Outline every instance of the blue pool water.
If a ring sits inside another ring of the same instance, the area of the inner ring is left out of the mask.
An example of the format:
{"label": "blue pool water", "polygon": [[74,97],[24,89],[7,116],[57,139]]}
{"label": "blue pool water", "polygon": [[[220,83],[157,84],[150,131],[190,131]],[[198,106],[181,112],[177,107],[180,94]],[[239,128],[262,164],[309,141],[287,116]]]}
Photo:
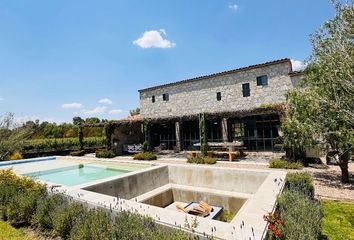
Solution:
{"label": "blue pool water", "polygon": [[116,176],[130,172],[131,171],[105,167],[103,166],[78,165],[62,168],[45,171],[37,172],[26,174],[28,176],[48,182],[58,184],[69,186],[73,186],[90,182],[96,180],[98,180],[114,176]]}

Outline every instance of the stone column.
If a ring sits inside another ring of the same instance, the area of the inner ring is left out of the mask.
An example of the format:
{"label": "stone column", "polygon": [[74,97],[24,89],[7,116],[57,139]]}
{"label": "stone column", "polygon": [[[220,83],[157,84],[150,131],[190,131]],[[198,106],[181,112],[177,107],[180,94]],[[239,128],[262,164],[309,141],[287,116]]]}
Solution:
{"label": "stone column", "polygon": [[222,136],[223,142],[227,142],[229,141],[228,130],[228,119],[226,118],[222,118],[221,124],[222,132]]}
{"label": "stone column", "polygon": [[178,152],[182,150],[182,145],[183,147],[182,140],[182,123],[178,121],[175,122],[175,126],[176,142],[176,151],[178,151]]}

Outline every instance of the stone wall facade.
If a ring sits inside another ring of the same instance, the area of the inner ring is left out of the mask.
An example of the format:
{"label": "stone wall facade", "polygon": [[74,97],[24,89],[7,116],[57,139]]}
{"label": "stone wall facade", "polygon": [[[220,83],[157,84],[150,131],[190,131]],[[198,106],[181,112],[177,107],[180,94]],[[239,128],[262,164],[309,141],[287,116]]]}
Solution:
{"label": "stone wall facade", "polygon": [[[205,77],[155,87],[147,89],[140,90],[140,98],[141,116],[144,118],[159,118],[180,117],[198,114],[204,112],[209,113],[228,112],[252,109],[258,107],[262,104],[275,104],[284,102],[286,92],[294,87],[294,82],[289,74],[292,70],[290,60],[283,60],[271,64],[257,65],[257,67],[242,69],[219,74],[215,74],[209,77]],[[264,86],[257,86],[257,76],[267,75],[268,79],[268,85]],[[243,98],[242,83],[250,83],[250,96]],[[169,101],[163,101],[163,94],[169,94]],[[221,100],[217,101],[217,92],[221,92]],[[151,102],[154,95],[155,102]]]}

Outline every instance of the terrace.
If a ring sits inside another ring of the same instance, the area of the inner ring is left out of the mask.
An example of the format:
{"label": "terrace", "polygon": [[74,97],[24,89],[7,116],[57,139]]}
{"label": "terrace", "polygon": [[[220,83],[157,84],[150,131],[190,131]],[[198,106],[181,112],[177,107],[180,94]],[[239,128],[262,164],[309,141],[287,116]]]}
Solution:
{"label": "terrace", "polygon": [[[202,236],[212,236],[217,239],[238,239],[247,236],[257,239],[263,238],[266,231],[266,223],[263,219],[263,215],[273,210],[277,194],[281,191],[286,172],[277,170],[234,169],[219,167],[211,167],[175,164],[154,164],[143,162],[137,165],[136,161],[120,160],[118,164],[116,160],[99,161],[99,165],[128,171],[114,176],[107,176],[82,183],[71,184],[69,183],[61,184],[62,175],[53,175],[50,182],[39,177],[40,181],[44,181],[51,186],[59,186],[68,195],[79,201],[84,201],[91,205],[105,208],[117,212],[125,210],[149,216],[162,225],[179,229]],[[20,174],[28,174],[34,170],[45,174],[50,170],[64,172],[71,171],[73,166],[84,165],[84,170],[87,165],[98,164],[96,159],[88,158],[58,157],[54,160],[45,160],[45,165],[39,161],[0,166],[3,168],[13,167],[14,171]],[[214,219],[195,216],[178,211],[176,203],[184,207],[190,203],[203,201],[220,208],[221,214]],[[225,212],[231,216],[227,223],[224,217]],[[38,170],[40,164],[42,169]]]}

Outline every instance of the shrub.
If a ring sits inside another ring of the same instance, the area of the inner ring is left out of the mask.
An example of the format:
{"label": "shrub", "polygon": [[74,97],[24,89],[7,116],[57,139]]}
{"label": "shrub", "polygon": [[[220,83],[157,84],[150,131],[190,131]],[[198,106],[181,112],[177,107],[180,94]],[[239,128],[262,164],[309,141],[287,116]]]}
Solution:
{"label": "shrub", "polygon": [[[149,239],[148,235],[149,231],[154,231],[156,227],[155,224],[152,219],[138,216],[137,214],[133,214],[128,212],[123,212],[119,214],[118,214],[115,220],[116,223],[113,230],[113,235],[114,239],[128,240],[131,239]],[[126,221],[128,219],[131,221]]]}
{"label": "shrub", "polygon": [[285,188],[289,190],[296,191],[303,193],[311,197],[315,196],[314,195],[314,187],[313,180],[310,174],[305,172],[300,172],[296,173],[288,173],[285,180]]}
{"label": "shrub", "polygon": [[37,183],[31,179],[26,177],[18,177],[10,170],[0,170],[0,210],[3,220],[7,221],[7,215],[11,221],[17,225],[22,224],[31,224],[42,231],[53,230],[53,237],[61,237],[61,239],[85,239],[90,240],[113,239],[136,239],[159,240],[177,240],[188,239],[184,232],[178,231],[168,230],[156,224],[152,219],[133,213],[119,213],[115,223],[111,223],[110,218],[103,211],[95,210],[88,210],[88,208],[77,202],[71,202],[63,195],[57,194],[51,195],[47,193],[45,185]]}
{"label": "shrub", "polygon": [[2,213],[2,219],[8,219],[14,224],[29,224],[32,211],[35,211],[36,203],[36,199],[40,198],[45,194],[46,190],[45,185],[36,182],[28,177],[20,177],[16,175],[13,171],[9,170],[0,170],[0,206]]}
{"label": "shrub", "polygon": [[141,152],[143,153],[138,153],[133,156],[133,159],[136,160],[156,160],[157,158],[157,157],[154,153],[150,152]]}
{"label": "shrub", "polygon": [[289,162],[285,160],[279,159],[269,160],[269,168],[273,168],[290,169],[302,169],[303,167],[303,165],[301,163],[297,162]]}
{"label": "shrub", "polygon": [[158,240],[180,240],[189,239],[186,234],[181,231],[177,230],[168,229],[161,227],[154,222],[154,220],[148,217],[141,216],[135,213],[122,212],[117,215],[115,219],[115,223],[113,227],[112,235],[112,239],[128,240],[133,239]]}
{"label": "shrub", "polygon": [[7,208],[7,217],[10,222],[14,225],[30,225],[32,217],[32,213],[36,211],[36,207],[37,199],[39,199],[43,197],[40,192],[33,191],[29,191],[18,195],[12,199]]}
{"label": "shrub", "polygon": [[8,158],[11,160],[18,160],[23,159],[23,157],[21,153],[17,151],[13,153],[12,153],[10,157]]}
{"label": "shrub", "polygon": [[53,194],[55,195],[48,196],[45,198],[39,199],[37,203],[37,208],[32,219],[32,221],[33,225],[37,227],[41,230],[43,231],[45,230],[49,230],[53,229],[53,218],[55,211],[63,202],[62,196],[57,194]]}
{"label": "shrub", "polygon": [[230,212],[232,211],[226,210],[224,208],[223,212],[222,210],[221,221],[226,222],[231,222],[235,216],[235,212]]}
{"label": "shrub", "polygon": [[74,226],[70,234],[70,239],[75,240],[107,240],[111,239],[111,225],[108,216],[101,210],[91,210],[86,213],[84,217],[79,220]]}
{"label": "shrub", "polygon": [[190,155],[187,159],[187,162],[190,163],[202,164],[203,162],[202,157],[199,155],[195,157],[191,156]]}
{"label": "shrub", "polygon": [[188,157],[187,160],[188,163],[205,164],[214,164],[218,161],[217,160],[216,158],[208,157],[203,157],[200,155],[199,155],[195,157],[191,156]]}
{"label": "shrub", "polygon": [[280,214],[282,220],[284,224],[280,226],[280,231],[284,237],[288,240],[317,240],[321,232],[321,223],[322,215],[321,208],[320,204],[316,201],[308,197],[308,196],[297,191],[288,190],[283,192],[278,199]]}
{"label": "shrub", "polygon": [[96,157],[99,158],[114,158],[116,156],[114,152],[110,150],[97,150],[96,153]]}
{"label": "shrub", "polygon": [[65,239],[69,238],[70,232],[76,223],[77,222],[83,217],[85,210],[83,206],[79,203],[74,202],[70,204],[64,204],[58,208],[57,209],[54,214],[53,219],[53,229],[55,233],[56,234]]}
{"label": "shrub", "polygon": [[217,162],[216,158],[208,157],[204,157],[203,160],[204,164],[215,164]]}
{"label": "shrub", "polygon": [[285,167],[288,169],[303,169],[303,167],[304,167],[302,163],[298,162],[290,162],[292,163],[287,163],[289,164]]}
{"label": "shrub", "polygon": [[85,151],[83,150],[77,150],[79,151],[74,151],[70,152],[70,155],[73,156],[84,156],[85,155]]}
{"label": "shrub", "polygon": [[287,161],[279,159],[273,159],[275,160],[270,160],[269,163],[269,168],[281,168],[285,169],[287,165]]}

